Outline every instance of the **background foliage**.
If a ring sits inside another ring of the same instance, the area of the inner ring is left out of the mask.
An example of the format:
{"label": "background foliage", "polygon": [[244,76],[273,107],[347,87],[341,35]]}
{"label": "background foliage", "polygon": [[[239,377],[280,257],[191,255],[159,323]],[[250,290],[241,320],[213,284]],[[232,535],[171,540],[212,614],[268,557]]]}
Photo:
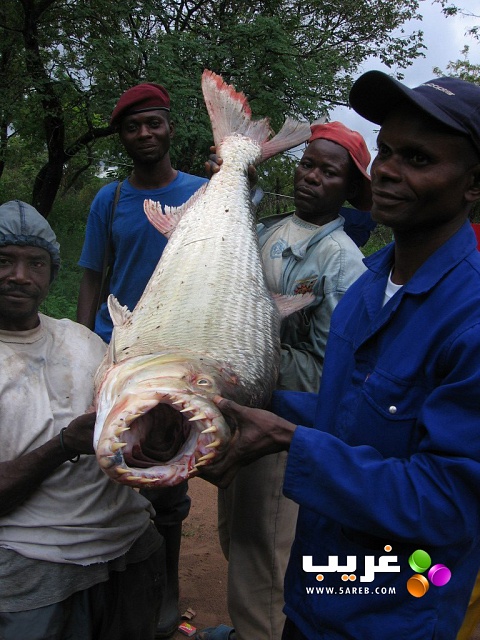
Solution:
{"label": "background foliage", "polygon": [[[287,114],[312,121],[327,114],[332,105],[347,104],[348,90],[362,62],[371,56],[397,70],[405,68],[423,54],[422,31],[407,33],[404,24],[419,15],[422,2],[439,2],[447,16],[462,10],[446,0],[222,0],[123,0],[117,3],[106,0],[4,0],[0,5],[0,203],[16,197],[31,203],[50,220],[61,240],[64,266],[61,278],[54,288],[57,307],[69,316],[76,302],[78,276],[76,262],[79,256],[89,204],[100,185],[112,179],[129,175],[130,163],[108,125],[109,116],[121,92],[140,81],[162,82],[171,94],[176,133],[171,157],[176,168],[201,175],[213,139],[200,88],[202,70],[209,67],[246,94],[255,117],[269,116],[276,131]],[[294,160],[286,155],[258,168],[261,184],[267,193],[291,195]],[[468,49],[464,49],[462,60],[453,62],[446,72],[479,81],[479,68],[468,63]],[[270,201],[274,212],[281,204],[274,198]]]}
{"label": "background foliage", "polygon": [[11,197],[11,188],[27,191],[27,200],[48,216],[57,197],[98,172],[99,163],[127,172],[129,162],[108,129],[108,117],[122,90],[144,80],[164,83],[171,94],[177,133],[172,156],[176,167],[191,172],[202,172],[212,136],[200,89],[200,76],[205,67],[218,73],[248,96],[255,117],[269,116],[276,130],[288,114],[312,121],[327,112],[330,105],[346,103],[348,89],[360,63],[370,56],[403,69],[422,53],[421,32],[405,34],[400,26],[417,14],[419,0],[343,0],[337,3],[330,0],[219,0],[123,0],[118,4],[103,0],[4,0],[0,8],[0,148],[1,200]]}

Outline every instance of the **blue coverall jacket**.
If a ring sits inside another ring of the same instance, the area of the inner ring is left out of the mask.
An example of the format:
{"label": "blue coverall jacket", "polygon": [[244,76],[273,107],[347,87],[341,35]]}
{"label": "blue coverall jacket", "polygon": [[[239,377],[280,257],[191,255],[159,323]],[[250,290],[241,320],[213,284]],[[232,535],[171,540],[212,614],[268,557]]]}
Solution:
{"label": "blue coverall jacket", "polygon": [[[287,614],[308,639],[401,640],[453,640],[460,626],[480,564],[480,255],[469,223],[438,249],[383,308],[385,285],[393,260],[393,244],[365,260],[368,270],[350,288],[333,313],[322,382],[317,403],[314,428],[297,427],[290,449],[283,492],[300,505],[297,533],[286,577],[285,594]],[[274,409],[289,419],[310,411],[299,398],[313,395],[276,392]],[[433,575],[409,564],[409,557],[420,549],[430,554]],[[451,572],[451,581],[439,586],[439,575],[437,565],[445,565]],[[406,585],[410,579],[426,593],[421,597],[412,595]],[[311,557],[312,569],[303,570],[303,556]]]}

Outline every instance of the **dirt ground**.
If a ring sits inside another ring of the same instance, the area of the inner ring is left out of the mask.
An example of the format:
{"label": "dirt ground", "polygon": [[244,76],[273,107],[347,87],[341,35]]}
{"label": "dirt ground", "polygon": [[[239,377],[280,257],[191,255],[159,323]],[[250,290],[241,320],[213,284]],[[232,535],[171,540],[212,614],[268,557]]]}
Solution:
{"label": "dirt ground", "polygon": [[[221,624],[230,624],[226,602],[226,586],[227,564],[219,546],[217,528],[217,489],[209,483],[199,478],[194,478],[189,483],[189,494],[192,501],[190,513],[183,525],[182,545],[180,555],[180,613],[190,608],[197,613],[190,623],[198,629]],[[176,632],[174,640],[185,639],[186,635]]]}

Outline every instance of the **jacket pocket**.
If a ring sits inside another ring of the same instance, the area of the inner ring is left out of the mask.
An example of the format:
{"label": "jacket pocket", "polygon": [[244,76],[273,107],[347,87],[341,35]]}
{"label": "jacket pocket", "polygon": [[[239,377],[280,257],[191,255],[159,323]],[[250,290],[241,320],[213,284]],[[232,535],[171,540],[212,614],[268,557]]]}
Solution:
{"label": "jacket pocket", "polygon": [[409,457],[413,451],[417,449],[419,443],[425,434],[425,430],[418,420],[421,409],[429,392],[425,385],[421,381],[401,380],[383,371],[375,370],[367,377],[362,386],[358,406],[352,409],[355,416],[352,423],[362,428],[354,428],[347,440],[353,445],[365,444],[373,446],[385,457]]}

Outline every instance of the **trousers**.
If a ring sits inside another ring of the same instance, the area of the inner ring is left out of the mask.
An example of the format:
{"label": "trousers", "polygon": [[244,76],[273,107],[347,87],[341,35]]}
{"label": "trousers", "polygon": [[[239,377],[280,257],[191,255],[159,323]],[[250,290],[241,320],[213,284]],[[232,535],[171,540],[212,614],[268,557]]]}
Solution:
{"label": "trousers", "polygon": [[227,489],[218,489],[218,522],[220,545],[228,563],[227,598],[229,614],[235,629],[236,640],[280,640],[285,621],[283,591],[284,577],[295,532],[298,505],[284,496],[282,490],[287,454],[283,452],[266,456],[242,468]]}
{"label": "trousers", "polygon": [[162,543],[160,548],[144,561],[127,565],[124,571],[111,571],[108,580],[81,591],[76,592],[61,602],[31,610],[12,613],[0,613],[0,640],[131,640],[138,637],[144,640],[154,640],[155,632],[159,614],[159,605],[165,586],[165,547]]}

